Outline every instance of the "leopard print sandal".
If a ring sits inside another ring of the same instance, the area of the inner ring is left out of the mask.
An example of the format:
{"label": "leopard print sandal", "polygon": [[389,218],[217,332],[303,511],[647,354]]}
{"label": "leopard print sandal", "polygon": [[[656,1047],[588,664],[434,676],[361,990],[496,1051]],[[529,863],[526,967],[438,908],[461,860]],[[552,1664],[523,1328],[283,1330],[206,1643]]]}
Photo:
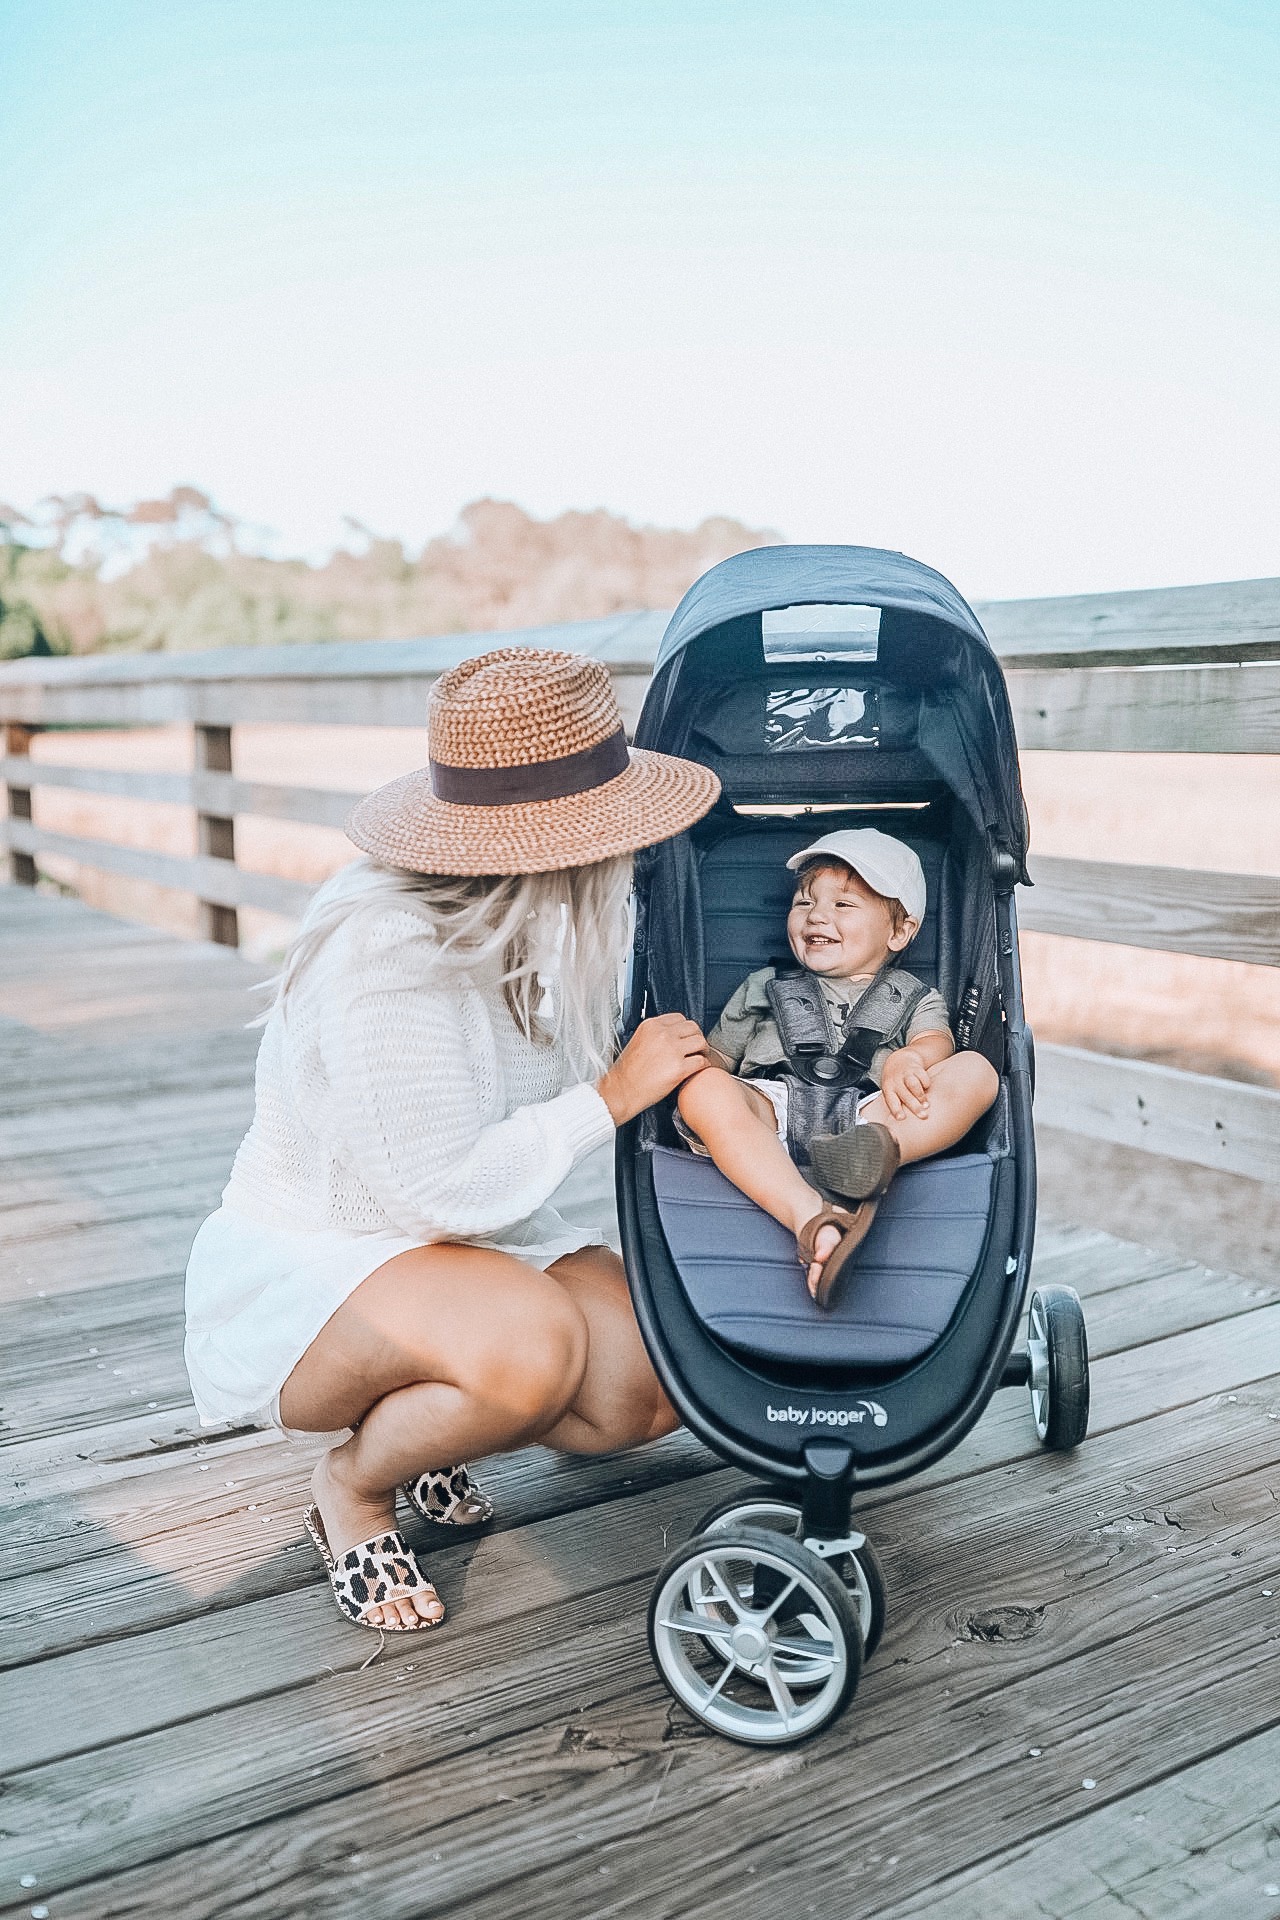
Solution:
{"label": "leopard print sandal", "polygon": [[463,1528],[479,1527],[494,1518],[494,1502],[474,1483],[465,1462],[452,1467],[425,1472],[415,1479],[402,1484],[402,1490],[410,1504],[423,1518],[435,1524]]}
{"label": "leopard print sandal", "polygon": [[303,1523],[324,1564],[337,1605],[344,1616],[356,1624],[382,1632],[414,1632],[432,1629],[443,1623],[443,1612],[435,1619],[418,1617],[416,1625],[381,1624],[366,1617],[369,1609],[425,1593],[439,1601],[439,1595],[418,1564],[399,1529],[371,1537],[335,1561],[318,1507],[312,1504],[303,1514]]}

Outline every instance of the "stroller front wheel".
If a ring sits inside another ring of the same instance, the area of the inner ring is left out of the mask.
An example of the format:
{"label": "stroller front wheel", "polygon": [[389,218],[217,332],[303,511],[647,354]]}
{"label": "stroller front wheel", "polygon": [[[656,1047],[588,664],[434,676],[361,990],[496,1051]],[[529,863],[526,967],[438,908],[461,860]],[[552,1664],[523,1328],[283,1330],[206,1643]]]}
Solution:
{"label": "stroller front wheel", "polygon": [[830,1724],[846,1708],[856,1689],[863,1659],[862,1632],[853,1600],[831,1567],[784,1534],[762,1528],[740,1527],[698,1537],[678,1548],[660,1568],[649,1608],[648,1637],[653,1660],[670,1693],[700,1722],[721,1735],[747,1744],[779,1746],[803,1740]]}
{"label": "stroller front wheel", "polygon": [[1065,1451],[1076,1447],[1086,1436],[1090,1399],[1087,1336],[1082,1306],[1074,1288],[1054,1285],[1038,1289],[1031,1294],[1028,1313],[1029,1388],[1033,1418],[1040,1441],[1047,1449]]}
{"label": "stroller front wheel", "polygon": [[[758,1485],[719,1502],[702,1515],[693,1531],[695,1535],[732,1531],[740,1527],[763,1528],[803,1543],[801,1502],[767,1485]],[[827,1559],[826,1564],[839,1576],[853,1600],[863,1638],[863,1659],[870,1659],[880,1642],[885,1624],[887,1599],[885,1577],[878,1554],[868,1539],[860,1547]]]}

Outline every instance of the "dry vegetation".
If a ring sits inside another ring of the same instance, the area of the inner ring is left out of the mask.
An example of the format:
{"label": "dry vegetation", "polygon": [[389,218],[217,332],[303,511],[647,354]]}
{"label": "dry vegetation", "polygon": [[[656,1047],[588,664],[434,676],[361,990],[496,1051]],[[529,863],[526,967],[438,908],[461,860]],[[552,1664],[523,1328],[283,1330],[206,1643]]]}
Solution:
{"label": "dry vegetation", "polygon": [[706,568],[742,549],[775,542],[778,536],[719,516],[690,531],[635,526],[605,511],[569,512],[541,522],[511,503],[485,499],[463,508],[456,530],[431,540],[415,556],[399,540],[375,538],[351,523],[357,550],[338,550],[321,565],[252,552],[247,531],[195,488],[175,488],[168,497],[112,512],[86,494],[46,503],[41,515],[0,507],[0,625],[0,657],[29,651],[38,634],[50,650],[81,653],[107,648],[187,650],[219,646],[406,637],[552,624],[636,609],[671,607]]}

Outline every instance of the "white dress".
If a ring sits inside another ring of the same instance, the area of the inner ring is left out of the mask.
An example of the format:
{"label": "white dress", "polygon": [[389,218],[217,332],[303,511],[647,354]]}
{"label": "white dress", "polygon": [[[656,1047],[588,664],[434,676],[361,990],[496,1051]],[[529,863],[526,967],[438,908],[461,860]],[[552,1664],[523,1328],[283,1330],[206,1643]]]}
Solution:
{"label": "white dress", "polygon": [[185,1359],[202,1425],[278,1423],[279,1388],[330,1316],[372,1271],[405,1250],[446,1240],[505,1250],[538,1269],[604,1236],[566,1223],[547,1202],[581,1158],[613,1137],[613,1120],[593,1084],[566,1085],[561,1048],[526,1038],[509,1012],[496,977],[461,974],[438,963],[429,923],[411,901],[359,911],[332,934],[265,1027],[257,1064],[255,1118],[237,1155],[221,1206],[199,1229],[187,1266]]}

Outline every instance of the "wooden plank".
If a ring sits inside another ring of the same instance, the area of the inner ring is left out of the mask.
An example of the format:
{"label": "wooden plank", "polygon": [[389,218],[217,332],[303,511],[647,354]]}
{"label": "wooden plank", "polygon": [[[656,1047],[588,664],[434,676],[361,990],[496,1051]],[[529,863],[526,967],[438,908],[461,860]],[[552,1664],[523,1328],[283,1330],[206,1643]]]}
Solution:
{"label": "wooden plank", "polygon": [[[232,773],[232,731],[230,727],[197,725],[194,729],[194,773],[228,776]],[[197,855],[235,865],[235,818],[225,814],[200,810],[196,813]],[[239,946],[238,907],[218,901],[203,891],[197,901],[197,929],[202,938],[220,946],[234,949]]]}
{"label": "wooden plank", "polygon": [[291,918],[300,915],[316,889],[312,885],[247,870],[227,860],[206,856],[186,858],[56,832],[19,820],[0,821],[0,843],[20,852],[58,854],[97,869],[117,872],[175,890],[189,892],[224,907],[253,906]]}
{"label": "wooden plank", "polygon": [[1274,1179],[1280,1164],[1280,1092],[1151,1063],[1045,1043],[1037,1047],[1036,1117],[1044,1124],[1262,1181]]}
{"label": "wooden plank", "polygon": [[19,1300],[27,1293],[44,1291],[49,1297],[95,1284],[107,1289],[151,1276],[160,1280],[183,1274],[197,1223],[188,1209],[171,1216],[150,1214],[144,1220],[85,1227],[59,1251],[56,1267],[50,1264],[47,1247],[38,1242],[0,1249],[0,1300]]}
{"label": "wooden plank", "polygon": [[[12,820],[30,821],[32,817],[31,784],[28,775],[33,728],[20,724],[6,723],[0,729],[4,750],[5,815]],[[12,885],[30,888],[35,886],[37,878],[36,868],[29,854],[12,848],[7,859],[8,879]]]}
{"label": "wooden plank", "polygon": [[[224,1564],[230,1581],[242,1542],[208,1536],[206,1501],[185,1545],[180,1529],[183,1481],[200,1492],[197,1468],[185,1466],[146,1498],[100,1485],[91,1498],[53,1502],[54,1522],[41,1501],[22,1500],[15,1485],[0,1525],[0,1542],[11,1541],[16,1571],[24,1578],[60,1564],[56,1542],[62,1540],[64,1560],[75,1567],[76,1597],[49,1619],[42,1581],[31,1582],[31,1611],[10,1589],[4,1606],[27,1654],[66,1647],[87,1612],[99,1639],[116,1618],[136,1629],[140,1599],[133,1558],[144,1545],[147,1565],[162,1561],[170,1578],[207,1584],[213,1564]],[[28,1454],[34,1437],[120,1418],[143,1393],[156,1416],[189,1404],[181,1358],[180,1275],[163,1282],[112,1287],[87,1317],[74,1298],[63,1317],[61,1300],[33,1301],[0,1321],[0,1335],[23,1360],[13,1374],[5,1407]],[[1270,1302],[1275,1290],[1193,1268],[1167,1299],[1167,1279],[1113,1289],[1090,1305],[1090,1343],[1095,1365],[1108,1353]],[[286,1463],[266,1458],[255,1481],[236,1470],[237,1485],[257,1488],[240,1495],[287,1526],[292,1502],[302,1503],[302,1481],[295,1488]],[[149,1594],[144,1611],[153,1625],[164,1621],[168,1583]],[[101,1527],[105,1557],[88,1567],[89,1543]],[[631,1483],[649,1456],[639,1454],[624,1477]],[[688,1443],[704,1468],[708,1463],[700,1448]],[[1021,1397],[1013,1394],[1015,1422]]]}
{"label": "wooden plank", "polygon": [[1052,1920],[1110,1920],[1141,1913],[1164,1920],[1180,1914],[1199,1920],[1241,1920],[1242,1915],[1280,1913],[1280,1896],[1265,1889],[1280,1882],[1280,1730],[1271,1729],[1184,1769],[1173,1777],[1075,1819],[1066,1826],[989,1857],[918,1897],[880,1909],[884,1920],[1023,1920],[1030,1910]]}
{"label": "wooden plank", "polygon": [[[99,1424],[130,1411],[131,1388],[146,1388],[145,1399],[157,1399],[162,1413],[186,1402],[179,1321],[182,1279],[180,1262],[167,1271],[122,1274],[108,1287],[27,1293],[0,1313],[0,1336],[17,1358],[9,1371],[9,1412],[19,1436],[0,1457],[7,1464],[15,1448],[29,1456],[37,1425],[43,1434],[76,1429]],[[1228,1274],[1215,1274],[1103,1238],[1104,1246],[1095,1250],[1090,1274],[1036,1260],[1036,1280],[1078,1284],[1086,1299],[1090,1347],[1095,1364],[1110,1354],[1272,1303],[1277,1289]],[[165,1494],[157,1510],[157,1525],[168,1531],[170,1495]],[[28,1431],[22,1403],[34,1395],[36,1404]],[[1015,1429],[1022,1398],[1012,1395]],[[16,1514],[16,1492],[9,1511]]]}
{"label": "wooden plank", "polygon": [[609,664],[625,721],[633,727],[667,615],[641,612],[555,627],[404,641],[337,642],[270,648],[232,648],[185,655],[100,655],[43,662],[17,661],[0,666],[0,718],[25,723],[152,725],[181,721],[226,726],[247,722],[293,724],[424,725],[430,684],[448,667],[497,645],[523,644],[589,653]]}
{"label": "wooden plank", "polygon": [[[912,1852],[917,1875],[934,1870],[932,1801],[941,1780],[964,1816],[938,1863],[945,1872],[981,1832],[991,1846],[991,1794],[998,1779],[1005,1837],[1048,1824],[1082,1761],[1102,1773],[1107,1796],[1146,1782],[1193,1749],[1207,1716],[1250,1734],[1276,1712],[1261,1681],[1269,1649],[1259,1640],[1256,1579],[1274,1577],[1273,1487],[1265,1470],[1211,1489],[1194,1511],[1159,1486],[1160,1521],[1094,1520],[1093,1500],[1133,1502],[1123,1479],[1092,1492],[1079,1474],[1070,1515],[1041,1499],[982,1539],[969,1516],[936,1499],[938,1533],[921,1544],[929,1575],[905,1582],[906,1614],[850,1717],[807,1752],[765,1757],[691,1734],[626,1652],[645,1598],[640,1580],[556,1606],[539,1639],[528,1608],[489,1623],[473,1666],[459,1638],[443,1667],[423,1648],[392,1647],[379,1667],[199,1725],[177,1723],[119,1751],[41,1766],[12,1780],[8,1816],[20,1829],[16,1848],[71,1915],[140,1909],[179,1873],[194,1887],[237,1885],[237,1911],[305,1915],[323,1892],[327,1912],[426,1913],[510,1914],[515,1878],[522,1915],[583,1911],[573,1887],[607,1861],[611,1914],[676,1913],[696,1864],[699,1912],[715,1912],[733,1877],[733,1853],[752,1874],[765,1911],[789,1882],[807,1897],[826,1874],[830,1911],[842,1911],[858,1872],[881,1899],[892,1876],[867,1871],[866,1850],[891,1825],[895,1865]],[[993,1639],[981,1624],[955,1637],[976,1579],[979,1624],[993,1566],[1000,1592],[1036,1601],[1006,1615],[1034,1622],[1031,1632]],[[139,1876],[75,1888],[82,1874],[122,1868],[212,1835],[226,1836]],[[1105,1725],[1118,1690],[1144,1737],[1128,1745]],[[662,1794],[662,1866],[634,1858]],[[1226,1671],[1203,1672],[1208,1620],[1229,1657]],[[1026,1742],[1044,1727],[1045,1766],[1029,1765]],[[227,1753],[244,1754],[233,1795],[225,1791]],[[354,1849],[360,1871],[350,1882],[334,1877]],[[423,1847],[424,1798],[440,1847]],[[310,1863],[317,1821],[326,1833],[322,1862]],[[1196,1686],[1199,1715],[1185,1713],[1185,1685]],[[1166,1604],[1152,1619],[1150,1579]],[[213,1912],[196,1890],[190,1913]],[[405,1684],[426,1662],[430,1681]],[[288,1723],[302,1709],[306,1735]]]}
{"label": "wooden plank", "polygon": [[[910,1722],[872,1709],[846,1747],[845,1768],[816,1779],[800,1757],[771,1771],[766,1799],[746,1768],[738,1781],[695,1780],[696,1758],[685,1772],[685,1793],[666,1791],[660,1856],[643,1846],[643,1793],[631,1795],[630,1832],[624,1840],[592,1849],[567,1843],[568,1792],[558,1807],[543,1794],[538,1839],[559,1824],[560,1857],[547,1850],[548,1871],[522,1890],[521,1920],[549,1920],[573,1873],[605,1873],[616,1892],[605,1910],[615,1920],[673,1911],[680,1874],[696,1870],[699,1920],[729,1920],[740,1913],[744,1883],[762,1912],[821,1901],[818,1911],[879,1913],[894,1899],[920,1892],[990,1851],[995,1835],[1007,1845],[1060,1826],[1072,1813],[1121,1799],[1202,1758],[1206,1746],[1228,1746],[1276,1726],[1277,1707],[1266,1680],[1275,1645],[1255,1582],[1242,1580],[1221,1602],[1179,1607],[1177,1577],[1159,1585],[1171,1608],[1126,1636],[1108,1640],[1103,1618],[1094,1644],[994,1687],[978,1712],[951,1687]],[[490,1887],[467,1905],[469,1920],[496,1920],[501,1895]],[[614,1715],[589,1718],[583,1731],[607,1739]],[[459,1862],[454,1883],[459,1892],[482,1877]],[[1275,1557],[1261,1556],[1257,1571],[1264,1584],[1275,1581]],[[361,1876],[366,1897],[376,1902],[382,1886],[377,1874]],[[390,1868],[399,1848],[384,1841],[378,1864]]]}
{"label": "wooden plank", "polygon": [[[182,1274],[179,1266],[167,1274],[117,1277],[110,1286],[78,1291],[33,1292],[0,1309],[0,1340],[14,1357],[7,1368],[0,1408],[0,1449],[16,1435],[29,1440],[124,1416],[140,1399],[150,1410],[189,1407],[189,1388],[183,1359]],[[1089,1350],[1095,1363],[1110,1355],[1272,1304],[1280,1288],[1226,1274],[1211,1275],[1187,1262],[1147,1280],[1086,1297]],[[226,1168],[208,1178],[192,1211],[185,1238],[189,1242],[200,1219],[216,1205]]]}
{"label": "wooden plank", "polygon": [[[171,804],[190,805],[192,800],[191,775],[183,773],[97,767],[80,768],[31,760],[24,769],[24,777],[30,787],[67,789],[124,798]],[[21,763],[13,759],[0,760],[0,777],[7,780]]]}
{"label": "wooden plank", "polygon": [[1159,752],[1268,753],[1280,751],[1280,665],[1267,663],[1241,666],[1148,668],[1022,669],[1009,672],[1008,683],[1018,742],[1021,750]]}
{"label": "wooden plank", "polygon": [[[180,686],[387,679],[427,681],[454,664],[502,643],[557,647],[596,655],[614,668],[648,674],[670,615],[665,611],[644,611],[552,626],[397,641],[327,642],[269,648],[209,650],[191,654],[109,654],[72,659],[15,661],[0,668],[0,717],[74,719],[62,706],[32,715],[22,701],[32,690],[64,698],[77,692]],[[995,650],[1005,661],[1070,662],[1274,659],[1280,651],[1280,580],[1263,579],[1104,594],[979,603],[976,609]]]}
{"label": "wooden plank", "polygon": [[982,603],[976,609],[992,645],[1007,667],[1022,662],[1044,665],[1165,662],[1274,660],[1280,656],[1280,579],[1264,579],[1111,593]]}
{"label": "wooden plank", "polygon": [[0,760],[0,780],[9,780],[19,772],[28,787],[64,789],[149,802],[185,805],[213,815],[252,815],[342,829],[359,792],[284,785],[240,779],[231,774],[200,771],[185,773],[90,767],[74,767],[13,757]]}
{"label": "wooden plank", "polygon": [[250,815],[323,826],[342,831],[359,796],[358,792],[280,785],[251,781],[229,775],[202,773],[192,779],[192,799],[197,806],[207,811],[233,815]]}
{"label": "wooden plank", "polygon": [[286,1444],[273,1430],[239,1427],[201,1428],[192,1407],[161,1412],[142,1410],[102,1426],[83,1425],[74,1435],[13,1442],[0,1457],[0,1480],[15,1505],[45,1500],[73,1502],[95,1489],[120,1486],[127,1481],[170,1472],[190,1461],[213,1462],[242,1451]]}
{"label": "wooden plank", "polygon": [[[274,1578],[304,1583],[287,1669],[277,1642],[280,1610],[276,1599],[255,1600],[239,1610],[237,1661],[219,1659],[206,1631],[217,1582],[201,1569],[219,1563],[214,1541],[192,1541],[198,1559],[174,1559],[177,1580],[165,1583],[177,1623],[140,1639],[98,1646],[99,1636],[119,1631],[120,1607],[96,1581],[83,1597],[72,1585],[53,1614],[47,1607],[47,1578],[4,1585],[11,1618],[24,1619],[29,1644],[85,1647],[64,1657],[81,1661],[96,1698],[114,1699],[113,1738],[258,1696],[337,1666],[358,1667],[368,1652],[333,1613],[334,1635],[323,1632],[332,1607],[313,1557],[298,1537],[296,1488],[269,1493],[248,1523],[251,1535],[273,1543],[255,1555],[257,1562],[285,1554]],[[1175,1408],[1200,1403],[1207,1394],[1236,1393],[1219,1421],[1260,1423],[1273,1450],[1275,1433],[1265,1418],[1266,1397],[1247,1390],[1274,1370],[1280,1327],[1279,1306],[1102,1361],[1093,1369],[1093,1413],[1088,1455],[1057,1462],[1040,1455],[1022,1392],[1005,1394],[961,1446],[913,1486],[949,1490],[940,1507],[957,1505],[956,1483],[991,1469],[1001,1470],[999,1505],[1020,1473],[1030,1471],[1033,1495],[1057,1500],[1066,1484],[1084,1484],[1101,1435]],[[716,1493],[676,1487],[620,1502],[615,1522],[602,1510],[598,1525],[586,1530],[571,1517],[540,1543],[512,1544],[502,1530],[485,1546],[485,1573],[512,1604],[550,1604],[551,1590],[564,1595],[653,1567]],[[471,1547],[447,1547],[432,1553],[432,1568],[448,1605],[458,1594],[453,1580],[469,1566]],[[467,1575],[466,1631],[471,1629],[477,1573]],[[139,1606],[137,1565],[123,1591]],[[896,1496],[883,1494],[865,1508],[878,1511]],[[239,1591],[234,1568],[226,1577],[233,1600]],[[15,1684],[4,1691],[17,1715]],[[932,1520],[921,1539],[933,1538]]]}
{"label": "wooden plank", "polygon": [[1271,877],[1143,865],[1034,856],[1028,861],[1033,887],[1018,894],[1018,917],[1022,928],[1085,939],[1280,967],[1280,880]]}

